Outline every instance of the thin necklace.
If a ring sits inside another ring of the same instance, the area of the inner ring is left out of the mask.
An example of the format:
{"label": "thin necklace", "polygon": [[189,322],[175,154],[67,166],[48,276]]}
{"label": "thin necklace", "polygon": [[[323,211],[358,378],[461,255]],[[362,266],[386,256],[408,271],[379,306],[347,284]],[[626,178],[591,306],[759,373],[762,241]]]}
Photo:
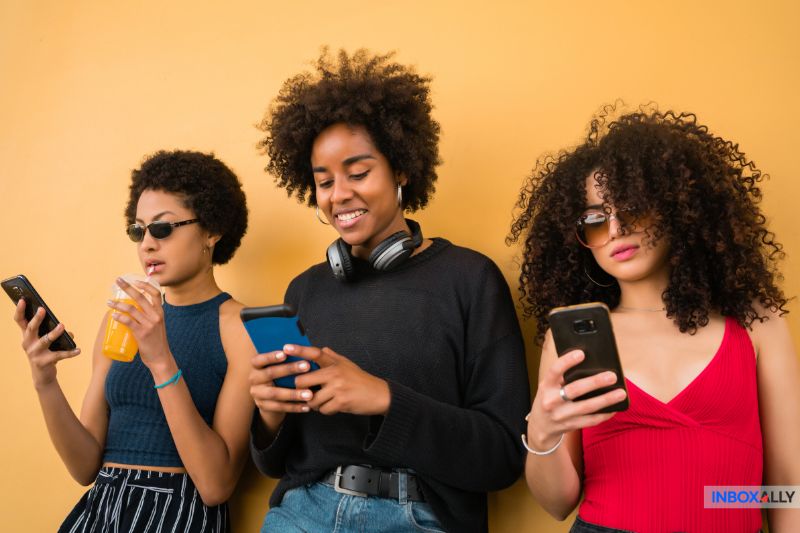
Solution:
{"label": "thin necklace", "polygon": [[615,309],[622,310],[630,311],[651,312],[661,312],[665,311],[665,307],[657,308],[641,308],[618,305]]}

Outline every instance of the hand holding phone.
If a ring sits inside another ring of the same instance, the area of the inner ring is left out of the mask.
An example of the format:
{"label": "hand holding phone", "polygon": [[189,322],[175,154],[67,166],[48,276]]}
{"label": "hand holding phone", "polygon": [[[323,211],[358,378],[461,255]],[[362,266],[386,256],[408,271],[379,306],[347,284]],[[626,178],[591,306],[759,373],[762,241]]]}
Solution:
{"label": "hand holding phone", "polygon": [[626,396],[622,401],[599,410],[598,413],[607,413],[626,410],[629,405],[623,372],[619,358],[608,309],[604,304],[596,302],[565,307],[554,308],[549,315],[549,322],[556,349],[559,356],[576,349],[584,352],[585,358],[581,363],[568,369],[564,375],[565,382],[569,383],[607,371],[616,373],[616,380],[613,384],[593,390],[570,400],[579,401],[596,397],[616,389],[626,390]]}
{"label": "hand holding phone", "polygon": [[[254,344],[258,353],[261,354],[283,350],[284,345],[291,344],[302,346],[310,346],[311,344],[305,334],[293,308],[287,304],[281,304],[272,306],[243,308],[240,312],[240,316],[250,337]],[[295,388],[295,375],[286,375],[272,380],[276,387]],[[296,356],[286,355],[285,363],[292,363],[306,360]],[[319,369],[319,365],[312,361],[308,361],[311,371]]]}
{"label": "hand holding phone", "polygon": [[7,294],[18,305],[13,318],[21,329],[23,340],[22,345],[30,361],[35,385],[41,386],[51,383],[55,380],[56,372],[55,364],[60,360],[76,356],[80,353],[73,340],[66,332],[55,316],[27,279],[20,275],[4,280],[0,283]]}
{"label": "hand holding phone", "polygon": [[[36,313],[40,308],[44,309],[44,315],[38,326],[38,337],[43,337],[50,334],[59,324],[58,320],[27,278],[23,274],[3,280],[0,284],[14,303],[18,304],[21,299],[25,300],[24,320],[28,323],[33,320]],[[48,348],[52,351],[64,351],[76,349],[76,345],[72,338],[65,332],[48,339],[52,341]]]}

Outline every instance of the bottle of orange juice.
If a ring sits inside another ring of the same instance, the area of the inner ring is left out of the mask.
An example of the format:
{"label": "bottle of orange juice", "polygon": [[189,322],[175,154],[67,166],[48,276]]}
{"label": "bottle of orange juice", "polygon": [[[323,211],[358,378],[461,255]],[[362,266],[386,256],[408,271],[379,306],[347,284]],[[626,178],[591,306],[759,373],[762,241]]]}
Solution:
{"label": "bottle of orange juice", "polygon": [[[102,350],[104,355],[112,359],[124,362],[131,362],[134,358],[138,351],[138,344],[129,327],[119,322],[112,317],[113,311],[108,315]],[[127,293],[115,284],[112,288],[112,300],[129,304],[141,309]],[[133,281],[146,281],[160,290],[160,286],[156,281],[137,274],[126,274],[121,277],[134,287]]]}

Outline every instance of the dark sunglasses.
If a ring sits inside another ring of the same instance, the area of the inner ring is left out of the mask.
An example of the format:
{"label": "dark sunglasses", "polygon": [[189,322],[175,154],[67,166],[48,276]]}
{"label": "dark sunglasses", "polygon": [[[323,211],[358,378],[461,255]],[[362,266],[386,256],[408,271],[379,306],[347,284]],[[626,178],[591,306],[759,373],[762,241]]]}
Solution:
{"label": "dark sunglasses", "polygon": [[581,215],[577,222],[576,234],[581,244],[589,248],[594,248],[601,247],[608,243],[611,239],[610,232],[610,221],[615,218],[623,230],[636,226],[637,218],[632,211],[620,209],[614,213],[607,213],[603,211],[595,210],[588,211]]}
{"label": "dark sunglasses", "polygon": [[127,227],[127,234],[133,242],[139,242],[143,241],[146,231],[149,231],[151,236],[156,239],[164,239],[171,235],[174,228],[198,222],[198,219],[191,219],[179,222],[155,221],[145,226],[140,224],[132,224]]}

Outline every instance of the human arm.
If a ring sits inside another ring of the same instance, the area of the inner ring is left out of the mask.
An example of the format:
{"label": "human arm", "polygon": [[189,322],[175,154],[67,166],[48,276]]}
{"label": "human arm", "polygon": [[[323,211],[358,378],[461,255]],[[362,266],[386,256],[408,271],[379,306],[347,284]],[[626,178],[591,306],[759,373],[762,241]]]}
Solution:
{"label": "human arm", "polygon": [[287,413],[308,413],[311,409],[306,403],[312,396],[312,391],[300,387],[293,389],[275,386],[273,381],[281,377],[307,372],[310,368],[308,361],[285,362],[286,357],[282,350],[255,355],[251,360],[250,379],[250,393],[257,408],[252,422],[250,448],[254,463],[261,472],[272,477],[281,477],[284,473],[284,458],[291,440],[293,420]]}
{"label": "human arm", "polygon": [[[800,446],[800,363],[792,341],[786,320],[766,310],[769,320],[754,323],[752,336],[757,355],[757,372],[760,416],[765,457],[764,485],[800,485],[800,457],[796,454]],[[770,533],[779,533],[800,531],[800,509],[767,509]]]}
{"label": "human arm", "polygon": [[564,386],[564,373],[570,368],[580,363],[585,357],[582,351],[568,352],[561,357],[557,356],[551,333],[549,330],[545,336],[540,363],[538,388],[528,417],[527,441],[530,448],[540,451],[550,450],[564,434],[564,441],[551,454],[543,455],[527,454],[525,474],[530,491],[543,508],[558,520],[563,520],[572,512],[579,502],[582,490],[582,448],[580,428],[594,426],[612,417],[613,413],[591,414],[604,407],[613,404],[624,398],[624,391],[616,390],[597,397],[576,402],[566,401],[561,397],[560,390],[563,384],[567,398],[576,398],[590,391],[613,383],[616,379],[616,374],[608,372],[585,378]]}
{"label": "human arm", "polygon": [[[246,458],[248,429],[252,413],[252,401],[248,393],[247,382],[250,358],[254,355],[254,350],[238,317],[239,303],[228,301],[220,305],[219,332],[227,360],[227,369],[217,401],[212,426],[208,425],[198,411],[185,380],[180,379],[156,390],[176,448],[186,470],[197,488],[203,502],[210,506],[225,502],[231,495]],[[138,343],[141,360],[151,372],[155,385],[164,383],[176,375],[178,367],[167,341],[161,297],[157,289],[144,282],[137,287],[147,292],[150,300],[126,283],[117,281],[137,303],[140,309],[120,302],[109,302],[110,307],[127,314],[114,313],[119,321],[129,326]]]}
{"label": "human arm", "polygon": [[50,339],[55,339],[64,332],[64,325],[60,324],[43,338],[38,338],[38,329],[44,317],[44,309],[40,308],[29,323],[24,316],[25,301],[20,299],[14,317],[22,332],[22,344],[31,365],[33,382],[51,441],[71,476],[83,486],[93,483],[102,463],[103,450],[108,422],[107,406],[103,389],[110,362],[102,356],[101,350],[105,319],[101,324],[94,344],[91,380],[84,399],[80,420],[75,414],[58,383],[56,365],[59,361],[78,355],[80,350],[54,352],[49,350]]}

